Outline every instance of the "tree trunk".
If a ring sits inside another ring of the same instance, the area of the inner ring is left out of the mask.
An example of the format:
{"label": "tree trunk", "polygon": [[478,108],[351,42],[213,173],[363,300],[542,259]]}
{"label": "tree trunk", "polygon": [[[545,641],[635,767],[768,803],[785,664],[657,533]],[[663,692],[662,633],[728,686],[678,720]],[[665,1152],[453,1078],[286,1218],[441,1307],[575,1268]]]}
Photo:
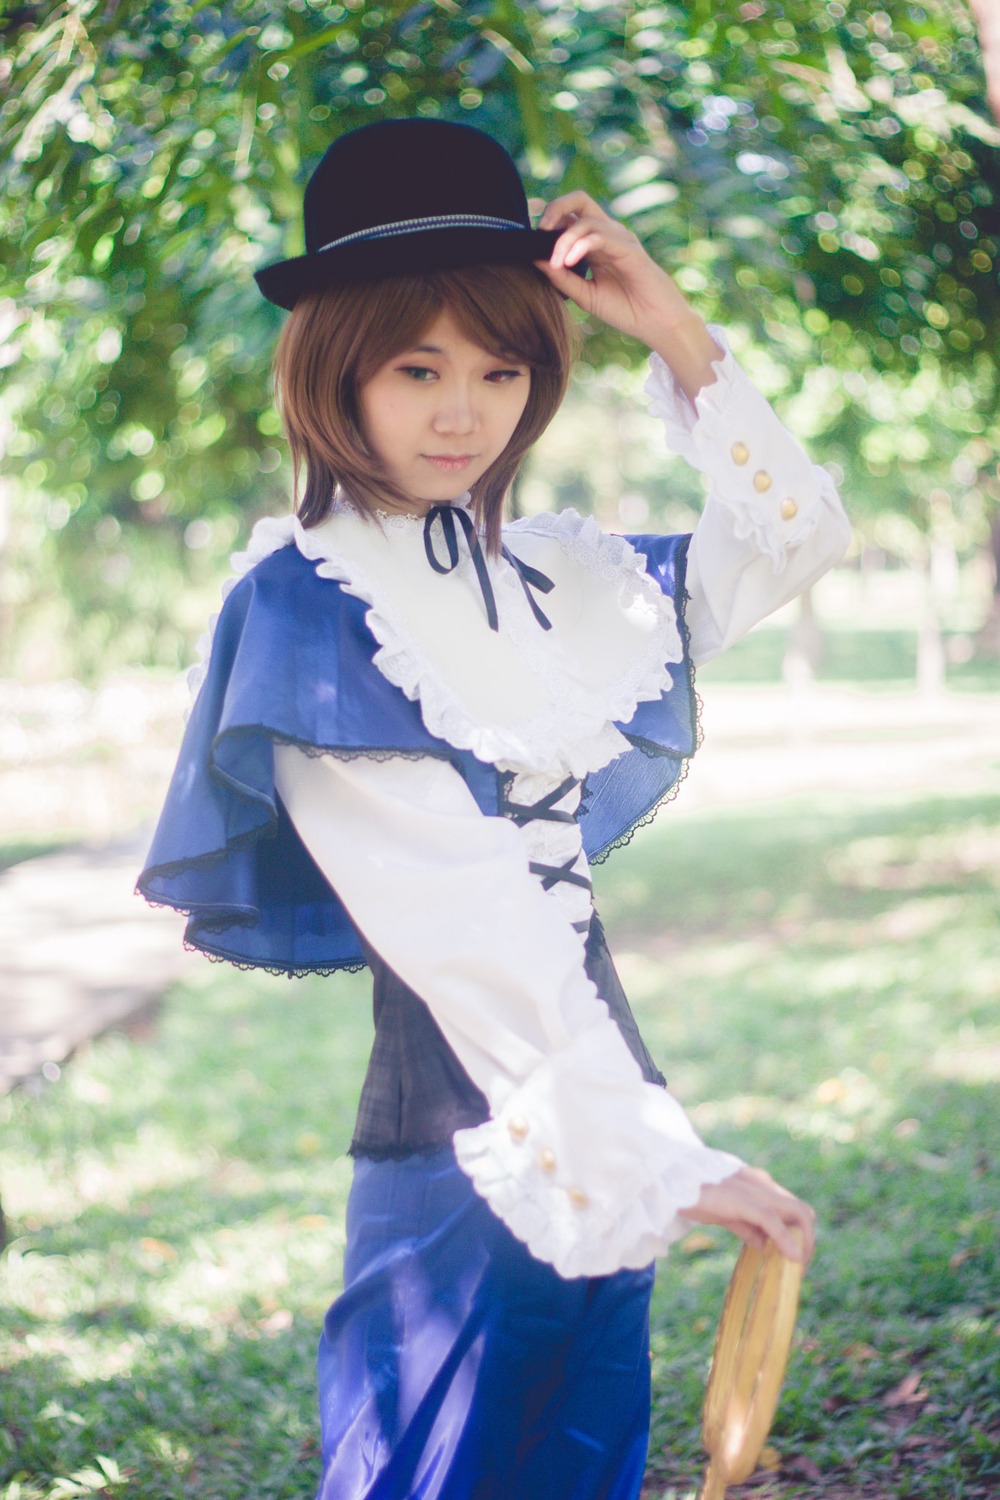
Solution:
{"label": "tree trunk", "polygon": [[1000,659],[1000,508],[992,516],[990,530],[989,551],[992,559],[993,569],[993,586],[990,609],[982,626],[976,635],[975,646],[977,654]]}
{"label": "tree trunk", "polygon": [[924,597],[921,623],[918,631],[917,652],[917,689],[923,695],[932,697],[942,693],[946,682],[946,662],[933,569],[930,560],[924,572]]}

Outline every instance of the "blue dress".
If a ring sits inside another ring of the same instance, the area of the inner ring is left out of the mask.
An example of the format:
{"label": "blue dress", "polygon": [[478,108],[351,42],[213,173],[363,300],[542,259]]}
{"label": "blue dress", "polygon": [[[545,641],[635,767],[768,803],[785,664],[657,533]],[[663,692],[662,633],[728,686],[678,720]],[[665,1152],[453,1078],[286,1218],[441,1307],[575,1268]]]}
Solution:
{"label": "blue dress", "polygon": [[475,1192],[447,1146],[436,1153],[386,1161],[358,1160],[348,1207],[344,1291],[327,1313],[318,1360],[324,1467],[318,1500],[637,1500],[644,1475],[650,1414],[649,1302],[654,1266],[597,1278],[564,1279],[549,1265],[532,1257]]}

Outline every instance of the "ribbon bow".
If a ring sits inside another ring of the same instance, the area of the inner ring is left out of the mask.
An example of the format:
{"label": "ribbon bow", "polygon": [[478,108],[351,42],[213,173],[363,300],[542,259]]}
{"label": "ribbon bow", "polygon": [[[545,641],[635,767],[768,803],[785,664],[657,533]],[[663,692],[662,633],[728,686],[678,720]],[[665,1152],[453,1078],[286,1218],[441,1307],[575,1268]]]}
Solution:
{"label": "ribbon bow", "polygon": [[[447,504],[434,505],[427,513],[423,531],[425,552],[431,567],[439,574],[448,574],[456,568],[459,558],[457,522],[462,528],[484,600],[489,628],[495,632],[499,632],[499,620],[495,597],[482,548],[473,520],[465,509]],[[542,611],[530,590],[534,589],[547,594],[554,588],[554,582],[543,573],[520,560],[503,545],[500,553],[515,570],[530,608],[538,624],[545,630],[552,629],[551,622]],[[448,558],[447,564],[440,562],[435,552],[433,530],[434,521],[440,522]]]}

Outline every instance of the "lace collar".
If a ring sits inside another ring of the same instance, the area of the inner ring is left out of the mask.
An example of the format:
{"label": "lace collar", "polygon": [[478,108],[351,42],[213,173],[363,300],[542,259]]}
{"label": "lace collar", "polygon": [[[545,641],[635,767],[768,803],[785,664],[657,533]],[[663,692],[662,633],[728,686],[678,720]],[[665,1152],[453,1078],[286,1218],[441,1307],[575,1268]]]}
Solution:
{"label": "lace collar", "polygon": [[553,629],[539,629],[515,566],[502,557],[487,560],[501,625],[498,632],[489,628],[472,559],[463,548],[454,570],[442,576],[428,567],[419,525],[377,527],[349,507],[340,507],[314,529],[294,523],[294,542],[322,576],[333,579],[368,606],[365,620],[380,646],[373,659],[381,674],[418,704],[429,732],[505,770],[547,769],[584,777],[630,747],[614,723],[629,721],[639,702],[657,698],[670,684],[668,665],[683,658],[673,605],[646,571],[644,562],[624,538],[603,533],[594,521],[571,510],[522,520],[504,528],[504,542],[517,560],[548,575],[554,585],[543,603]]}
{"label": "lace collar", "polygon": [[[615,724],[629,722],[640,702],[657,699],[671,684],[668,667],[684,656],[674,609],[625,537],[604,533],[594,520],[570,510],[523,519],[503,527],[504,542],[519,561],[546,574],[554,583],[543,604],[553,629],[539,629],[516,569],[504,557],[487,559],[501,625],[498,632],[489,628],[472,559],[463,548],[456,568],[442,576],[427,566],[421,519],[387,513],[384,524],[376,525],[342,503],[320,525],[306,530],[295,517],[266,518],[256,524],[247,550],[232,557],[234,572],[240,576],[280,547],[294,543],[321,575],[367,604],[366,621],[379,646],[372,660],[383,676],[419,704],[425,726],[434,735],[505,771],[555,771],[581,778],[630,748]],[[204,676],[204,666],[188,675],[195,692]],[[207,658],[210,633],[198,644]]]}

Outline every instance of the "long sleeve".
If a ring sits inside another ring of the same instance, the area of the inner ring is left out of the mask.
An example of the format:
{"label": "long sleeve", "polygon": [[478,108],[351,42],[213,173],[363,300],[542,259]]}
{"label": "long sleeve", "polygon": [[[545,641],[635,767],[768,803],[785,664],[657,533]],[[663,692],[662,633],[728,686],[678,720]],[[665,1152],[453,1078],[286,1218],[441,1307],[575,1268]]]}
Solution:
{"label": "long sleeve", "polygon": [[692,538],[688,556],[687,586],[690,599],[687,615],[693,661],[701,665],[740,639],[750,628],[811,585],[842,557],[850,541],[850,526],[829,473],[812,462],[732,356],[722,329],[712,324],[710,331],[723,353],[714,367],[717,379],[692,403],[678,386],[664,362],[654,353],[646,388],[652,413],[663,419],[668,445],[707,476],[707,501]]}
{"label": "long sleeve", "polygon": [[563,1276],[606,1274],[621,1267],[644,1265],[689,1227],[681,1212],[695,1202],[703,1185],[720,1181],[740,1167],[739,1159],[703,1145],[678,1102],[665,1090],[645,1081],[584,969],[581,944],[570,922],[530,873],[519,831],[506,819],[483,816],[462,779],[449,764],[432,759],[379,761],[308,756],[294,747],[275,746],[279,795],[309,851],[365,936],[388,965],[424,1000],[463,1066],[490,1102],[491,1120],[455,1135],[456,1156],[479,1192],[537,1258],[551,1262]]}

